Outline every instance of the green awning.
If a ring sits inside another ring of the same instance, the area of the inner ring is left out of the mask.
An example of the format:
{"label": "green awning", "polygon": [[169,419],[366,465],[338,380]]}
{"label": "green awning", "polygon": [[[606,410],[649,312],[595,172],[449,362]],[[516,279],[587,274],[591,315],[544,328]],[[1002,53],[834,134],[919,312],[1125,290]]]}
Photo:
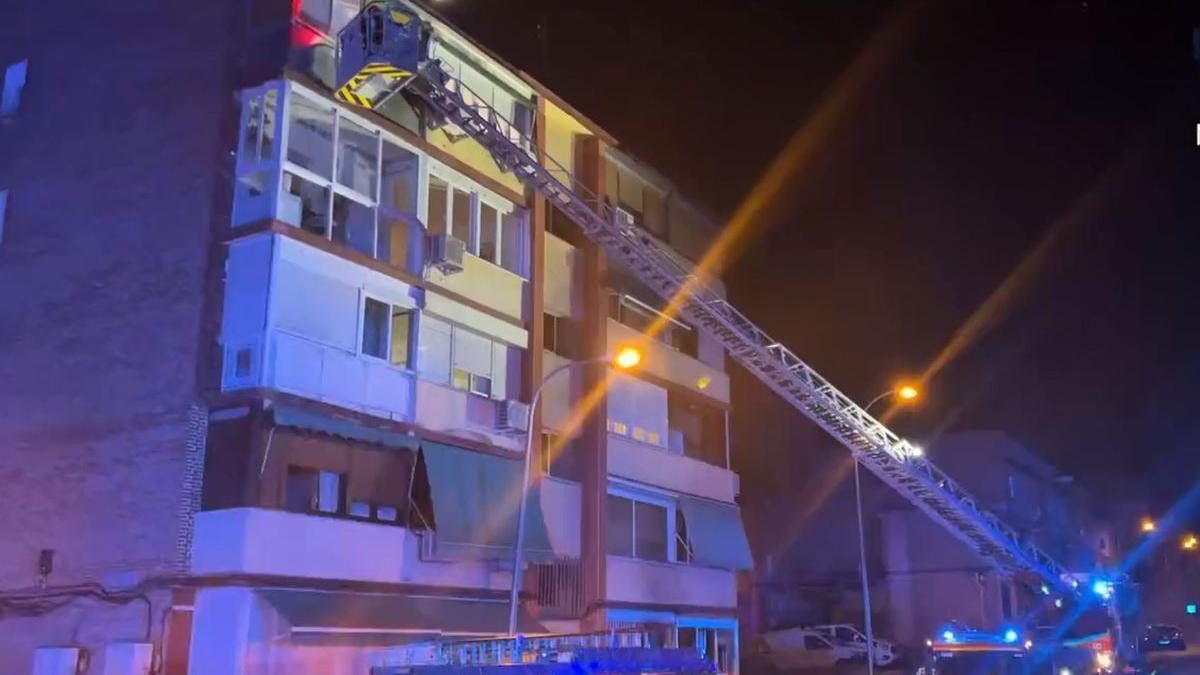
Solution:
{"label": "green awning", "polygon": [[693,561],[698,564],[727,569],[752,569],[753,559],[740,515],[740,510],[736,505],[682,496],[679,503],[685,517],[688,536],[692,546]]}
{"label": "green awning", "polygon": [[[257,591],[286,621],[293,636],[326,632],[359,634],[364,633],[419,635],[474,636],[506,634],[509,604],[502,600],[406,595],[388,593],[364,593],[294,589],[269,588]],[[539,634],[547,631],[521,606],[518,615],[518,631],[528,634]]]}
{"label": "green awning", "polygon": [[[509,559],[512,554],[521,489],[523,462],[430,441],[423,441],[421,445],[432,495],[435,535],[435,550],[438,556],[453,559]],[[554,558],[541,506],[539,490],[532,487],[527,496],[525,547],[527,558],[532,561],[546,561]]]}
{"label": "green awning", "polygon": [[398,432],[370,427],[350,419],[289,406],[276,406],[273,410],[275,422],[278,425],[389,447],[417,450],[419,438]]}

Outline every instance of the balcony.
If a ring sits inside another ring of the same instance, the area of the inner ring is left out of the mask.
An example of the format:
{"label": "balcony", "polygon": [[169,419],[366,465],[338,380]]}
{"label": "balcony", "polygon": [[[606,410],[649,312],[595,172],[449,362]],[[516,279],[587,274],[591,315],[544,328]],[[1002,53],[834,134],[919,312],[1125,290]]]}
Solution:
{"label": "balcony", "polygon": [[606,560],[607,600],[614,602],[712,607],[736,607],[737,599],[735,571],[681,564],[655,562],[610,555]]}
{"label": "balcony", "polygon": [[[666,381],[726,404],[730,401],[729,376],[722,371],[655,340],[647,340],[644,346],[646,351],[641,368],[648,375]],[[622,345],[640,341],[645,337],[642,333],[609,317],[606,332],[608,349],[612,354]]]}
{"label": "balcony", "polygon": [[410,530],[397,526],[354,521],[349,519],[246,507],[196,513],[191,572],[195,575],[251,574],[386,583],[406,583],[444,587],[507,589],[511,574],[498,571],[486,561],[428,562],[420,558],[420,538]]}
{"label": "balcony", "polygon": [[739,491],[739,476],[731,470],[689,457],[671,453],[662,448],[610,432],[608,436],[608,471],[610,475],[722,502],[733,503]]}

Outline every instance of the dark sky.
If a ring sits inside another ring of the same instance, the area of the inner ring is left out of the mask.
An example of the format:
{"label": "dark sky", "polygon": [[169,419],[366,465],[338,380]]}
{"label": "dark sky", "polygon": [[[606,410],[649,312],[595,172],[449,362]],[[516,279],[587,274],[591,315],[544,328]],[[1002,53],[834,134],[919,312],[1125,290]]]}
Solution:
{"label": "dark sky", "polygon": [[[1195,229],[1200,222],[1200,68],[1192,58],[1192,29],[1200,20],[1200,2],[979,2],[932,0],[923,3],[781,0],[718,3],[681,0],[557,1],[444,0],[436,5],[447,17],[555,90],[718,214],[728,216],[877,28],[902,8],[912,13],[912,30],[820,143],[816,157],[761,222],[763,233],[727,273],[735,303],[860,402],[885,389],[897,374],[920,372],[1056,221],[1070,218],[1041,264],[991,328],[932,378],[924,406],[894,422],[900,432],[928,441],[945,429],[1004,429],[1066,470],[1091,479],[1130,477],[1154,499],[1165,500],[1195,480],[1200,463],[1200,269]],[[746,376],[736,378],[735,436],[742,456],[761,454],[764,464],[779,447],[814,438],[804,422]],[[549,27],[539,44],[537,24]]]}

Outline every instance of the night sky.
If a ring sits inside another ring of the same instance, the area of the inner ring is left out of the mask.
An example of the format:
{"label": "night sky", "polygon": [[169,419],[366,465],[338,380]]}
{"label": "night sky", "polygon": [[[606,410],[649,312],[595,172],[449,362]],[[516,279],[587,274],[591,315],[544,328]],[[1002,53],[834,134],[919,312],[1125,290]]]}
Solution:
{"label": "night sky", "polygon": [[[1124,479],[1158,505],[1195,481],[1200,467],[1200,265],[1195,264],[1200,217],[1200,69],[1193,57],[1193,28],[1200,23],[1200,2],[853,2],[849,0],[736,2],[654,1],[444,0],[434,6],[469,33],[552,88],[719,216],[731,214],[768,164],[881,26],[908,22],[883,62],[822,138],[815,156],[760,223],[761,232],[726,274],[738,306],[861,403],[887,388],[897,375],[922,373],[960,327],[1053,227],[1056,236],[977,337],[928,382],[925,405],[894,420],[899,432],[925,442],[950,429],[1003,429],[1062,468],[1100,487]],[[779,464],[778,453],[829,452],[811,426],[743,373],[735,375],[735,447],[741,468]]]}

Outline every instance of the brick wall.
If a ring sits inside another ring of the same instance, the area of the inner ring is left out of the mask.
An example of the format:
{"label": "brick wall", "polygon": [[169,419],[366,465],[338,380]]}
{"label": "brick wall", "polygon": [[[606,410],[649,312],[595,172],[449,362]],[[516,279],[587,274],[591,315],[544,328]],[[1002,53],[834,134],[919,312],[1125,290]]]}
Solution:
{"label": "brick wall", "polygon": [[[92,580],[118,585],[186,570],[190,515],[198,504],[206,414],[196,380],[209,354],[202,325],[214,227],[227,218],[235,96],[236,42],[248,2],[165,3],[155,0],[124,0],[113,3],[7,3],[0,11],[0,67],[23,57],[30,60],[18,118],[0,123],[0,189],[10,190],[0,259],[0,541],[0,593],[35,585],[38,551],[55,549],[55,569],[46,582],[53,586]],[[115,605],[79,600],[38,619],[0,612],[0,673],[27,673],[31,646],[134,638],[143,631],[142,604]]]}

